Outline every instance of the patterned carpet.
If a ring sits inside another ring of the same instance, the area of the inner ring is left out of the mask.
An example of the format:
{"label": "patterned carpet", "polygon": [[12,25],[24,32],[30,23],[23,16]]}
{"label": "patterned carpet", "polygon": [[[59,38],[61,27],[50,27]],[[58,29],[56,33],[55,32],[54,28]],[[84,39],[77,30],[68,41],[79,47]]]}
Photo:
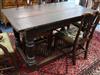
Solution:
{"label": "patterned carpet", "polygon": [[[38,71],[31,72],[25,65],[23,67],[22,65],[24,64],[21,64],[20,69],[20,73],[19,71],[18,75],[100,75],[100,70],[99,72],[100,68],[100,62],[99,64],[100,60],[100,34],[99,32],[95,32],[94,35],[94,36],[91,42],[89,49],[88,57],[85,61],[82,56],[81,54],[77,59],[76,65],[74,66],[73,67],[72,62],[71,64],[69,58],[68,61],[68,71],[66,74],[66,63],[65,58],[67,57],[61,58],[49,64],[44,66]],[[10,38],[14,40],[13,35],[13,33],[9,33],[9,36],[12,37]],[[12,41],[12,42],[14,46],[14,41]],[[9,74],[12,75],[16,75],[14,74]],[[20,61],[17,62],[21,63]],[[42,73],[44,74],[41,74]]]}

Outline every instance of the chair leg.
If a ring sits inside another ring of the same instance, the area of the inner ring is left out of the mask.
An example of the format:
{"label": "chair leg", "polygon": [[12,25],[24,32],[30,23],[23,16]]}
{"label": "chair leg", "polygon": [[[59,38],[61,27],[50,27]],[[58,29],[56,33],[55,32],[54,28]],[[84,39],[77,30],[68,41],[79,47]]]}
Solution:
{"label": "chair leg", "polygon": [[67,54],[65,59],[66,61],[66,75],[68,72],[68,63]]}
{"label": "chair leg", "polygon": [[86,49],[84,55],[84,59],[88,58],[87,57],[88,49],[90,41],[89,39],[86,44]]}
{"label": "chair leg", "polygon": [[76,60],[74,56],[72,58],[73,65],[76,65]]}
{"label": "chair leg", "polygon": [[73,49],[72,56],[72,61],[73,65],[76,65],[76,58],[75,49]]}

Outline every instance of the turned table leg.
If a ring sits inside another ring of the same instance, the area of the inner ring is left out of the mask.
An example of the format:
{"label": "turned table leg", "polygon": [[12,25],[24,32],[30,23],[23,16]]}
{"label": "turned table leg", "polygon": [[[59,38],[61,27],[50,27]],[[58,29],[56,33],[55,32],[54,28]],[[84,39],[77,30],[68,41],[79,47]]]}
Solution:
{"label": "turned table leg", "polygon": [[35,55],[34,50],[36,49],[34,41],[34,35],[33,31],[29,30],[24,32],[25,44],[25,52],[27,59],[29,62],[29,66],[34,65],[36,65]]}

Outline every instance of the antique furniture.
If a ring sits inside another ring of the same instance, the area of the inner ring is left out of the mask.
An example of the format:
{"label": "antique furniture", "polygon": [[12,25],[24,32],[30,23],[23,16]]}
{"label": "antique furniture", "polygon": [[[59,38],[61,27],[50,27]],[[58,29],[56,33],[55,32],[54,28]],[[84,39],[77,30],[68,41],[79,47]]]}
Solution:
{"label": "antique furniture", "polygon": [[[57,48],[57,43],[59,43],[58,46],[59,48],[58,49],[63,51],[68,58],[69,56],[72,60],[74,66],[76,63],[76,56],[80,54],[84,53],[84,58],[87,58],[87,56],[89,44],[91,40],[95,29],[99,21],[100,17],[100,16],[99,12],[95,12],[94,14],[84,14],[82,20],[80,22],[80,24],[79,24],[77,29],[76,30],[70,29],[62,29],[58,31],[57,29],[58,33],[55,34],[55,44],[56,44],[55,48]],[[60,46],[61,44],[61,48]],[[78,51],[79,50],[81,51]]]}
{"label": "antique furniture", "polygon": [[[33,64],[30,66],[40,66],[51,60],[59,57],[63,55],[63,53],[60,53],[60,54],[49,57],[46,57],[50,59],[46,60],[46,59],[41,62],[37,64],[35,59],[35,55],[33,54],[32,54],[31,50],[33,49],[35,45],[34,46],[34,41],[35,33],[38,32],[38,33],[41,32],[46,32],[51,31],[51,32],[56,29],[59,28],[60,28],[73,22],[79,21],[82,17],[83,14],[88,13],[93,13],[94,10],[89,9],[81,7],[81,6],[73,4],[66,2],[61,2],[59,3],[53,3],[44,5],[40,4],[42,5],[37,5],[31,6],[27,8],[21,7],[17,8],[17,11],[16,8],[10,9],[3,9],[2,11],[3,13],[7,18],[11,24],[14,29],[14,32],[16,39],[17,48],[21,55],[23,55],[25,57],[25,61],[28,65]],[[25,52],[26,50],[27,54],[25,54],[22,52],[23,50],[24,49],[20,47],[21,42],[19,34],[22,33],[23,33],[25,49],[24,50]],[[49,41],[50,41],[49,43],[53,40],[52,39],[52,33],[47,37],[49,37]],[[50,50],[52,50],[52,46],[51,44],[53,43],[49,44],[48,48]],[[75,13],[76,12],[78,13]],[[30,60],[31,59],[33,60]]]}
{"label": "antique furniture", "polygon": [[[0,35],[4,36],[2,37],[4,38],[0,39],[0,72],[1,72],[11,69],[13,70],[14,69],[18,71],[18,65],[16,61],[17,57],[16,59],[16,55],[14,49],[13,49],[8,35],[5,31],[4,33],[0,33]],[[13,62],[11,63],[8,62]]]}

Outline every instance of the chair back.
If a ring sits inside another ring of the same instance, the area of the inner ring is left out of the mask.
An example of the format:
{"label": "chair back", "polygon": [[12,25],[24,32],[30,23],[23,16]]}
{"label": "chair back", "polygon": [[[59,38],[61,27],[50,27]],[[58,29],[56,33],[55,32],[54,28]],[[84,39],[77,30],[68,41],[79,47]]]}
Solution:
{"label": "chair back", "polygon": [[91,40],[96,27],[98,24],[100,20],[100,14],[97,10],[95,13],[94,11],[93,18],[94,16],[93,22],[91,27],[89,39],[90,38]]}
{"label": "chair back", "polygon": [[84,13],[83,18],[81,21],[81,25],[79,26],[79,30],[78,30],[74,43],[75,44],[79,43],[77,42],[79,38],[79,36],[81,33],[82,32],[81,46],[82,45],[84,45],[88,40],[92,39],[93,34],[96,27],[99,21],[100,17],[99,12],[96,12],[92,14],[87,13],[89,14],[85,14]]}

